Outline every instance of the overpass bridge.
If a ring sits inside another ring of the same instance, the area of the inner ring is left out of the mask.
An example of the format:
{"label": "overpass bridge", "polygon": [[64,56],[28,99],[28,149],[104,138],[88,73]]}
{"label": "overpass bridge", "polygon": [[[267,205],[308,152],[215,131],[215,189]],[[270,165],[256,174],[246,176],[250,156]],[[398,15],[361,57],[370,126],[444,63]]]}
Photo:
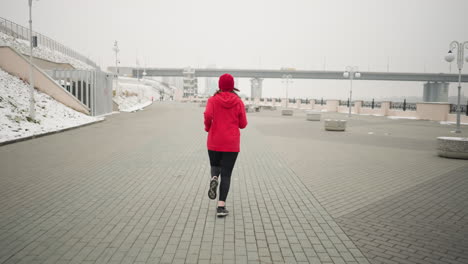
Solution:
{"label": "overpass bridge", "polygon": [[[146,76],[169,77],[182,77],[186,75],[183,73],[190,69],[190,76],[194,78],[201,77],[218,77],[225,73],[230,73],[236,78],[251,78],[251,97],[262,97],[262,81],[266,78],[285,78],[285,75],[292,79],[317,79],[344,80],[343,71],[310,71],[290,69],[271,70],[261,69],[243,69],[227,68],[223,69],[207,68],[145,68]],[[388,72],[372,72],[360,71],[361,75],[359,80],[382,81],[399,81],[424,82],[423,87],[423,100],[429,102],[442,102],[448,100],[448,91],[450,82],[458,82],[459,74],[433,73]],[[125,67],[119,67],[119,72],[135,76],[141,76],[143,69],[139,68]],[[461,75],[461,82],[468,82],[468,74]],[[115,72],[115,67],[108,67],[110,71]]]}
{"label": "overpass bridge", "polygon": [[[284,75],[290,75],[290,78],[297,79],[321,79],[344,80],[343,71],[315,71],[293,70],[270,70],[248,69],[242,69],[228,68],[224,69],[196,68],[191,68],[194,72],[194,77],[218,77],[225,73],[229,73],[238,78],[284,78]],[[420,73],[398,72],[372,72],[360,71],[361,75],[360,80],[393,81],[407,81],[430,82],[458,82],[458,74],[434,73]],[[171,77],[183,77],[185,68],[145,68],[146,76],[162,77],[166,76]],[[125,72],[134,76],[141,75],[143,68],[123,67],[118,67],[120,73]],[[461,78],[461,82],[468,82],[468,74],[464,74]],[[115,67],[109,67],[108,70],[115,73]]]}

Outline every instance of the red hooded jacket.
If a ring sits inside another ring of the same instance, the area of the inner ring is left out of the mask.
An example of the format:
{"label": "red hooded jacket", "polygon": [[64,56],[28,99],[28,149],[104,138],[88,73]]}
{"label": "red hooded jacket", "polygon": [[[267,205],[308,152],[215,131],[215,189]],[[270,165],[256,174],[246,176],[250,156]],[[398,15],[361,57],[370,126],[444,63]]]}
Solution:
{"label": "red hooded jacket", "polygon": [[229,92],[220,92],[212,96],[208,100],[204,114],[204,118],[205,130],[208,134],[207,146],[209,150],[224,152],[240,152],[240,129],[247,127],[247,122],[245,108],[243,102],[235,93]]}

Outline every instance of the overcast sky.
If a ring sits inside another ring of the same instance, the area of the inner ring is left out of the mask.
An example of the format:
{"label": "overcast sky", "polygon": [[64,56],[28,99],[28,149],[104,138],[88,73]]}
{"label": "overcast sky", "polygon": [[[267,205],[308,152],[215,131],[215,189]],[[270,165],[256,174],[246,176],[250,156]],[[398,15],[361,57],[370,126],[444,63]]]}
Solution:
{"label": "overcast sky", "polygon": [[[137,56],[142,65],[149,67],[205,67],[212,64],[221,67],[278,69],[282,67],[310,70],[342,70],[348,65],[357,65],[363,71],[387,71],[387,64],[390,71],[427,72],[449,72],[449,65],[443,59],[452,40],[468,41],[468,1],[464,0],[343,0],[339,1],[289,0],[239,0],[235,1],[213,0],[184,1],[180,0],[77,0],[42,0],[33,2],[33,17],[34,29],[70,47],[94,60],[105,69],[114,64],[113,41],[119,40],[121,66],[135,65]],[[422,95],[422,83],[361,81],[355,84],[355,95],[365,97]],[[314,81],[296,80],[291,86],[290,96],[297,96],[346,98],[349,81]],[[28,0],[0,0],[0,16],[26,26],[28,19]],[[265,80],[263,93],[268,96],[280,96],[285,87],[279,80]],[[242,90],[250,92],[248,79],[243,79],[240,84]],[[451,84],[450,95],[455,94],[456,85]],[[468,63],[463,72],[468,74]],[[468,94],[465,83],[463,90]],[[451,72],[455,72],[454,64]]]}

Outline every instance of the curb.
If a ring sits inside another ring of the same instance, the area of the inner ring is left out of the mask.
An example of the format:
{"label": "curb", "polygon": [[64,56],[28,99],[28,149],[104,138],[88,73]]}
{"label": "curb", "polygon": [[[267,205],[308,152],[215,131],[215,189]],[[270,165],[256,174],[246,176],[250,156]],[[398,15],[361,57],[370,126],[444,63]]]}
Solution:
{"label": "curb", "polygon": [[42,137],[67,131],[80,128],[99,123],[105,121],[105,119],[101,119],[103,120],[99,120],[92,122],[88,123],[77,126],[66,128],[59,130],[53,131],[35,135],[25,137],[7,141],[1,142],[0,143],[0,147],[3,146],[19,142]]}

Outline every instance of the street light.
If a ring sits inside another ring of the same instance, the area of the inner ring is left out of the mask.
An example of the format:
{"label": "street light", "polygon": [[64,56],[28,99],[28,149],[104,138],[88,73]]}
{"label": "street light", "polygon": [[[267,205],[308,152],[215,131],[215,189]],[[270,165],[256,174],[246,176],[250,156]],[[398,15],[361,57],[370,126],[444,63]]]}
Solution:
{"label": "street light", "polygon": [[[457,48],[457,64],[459,72],[458,85],[457,107],[457,123],[455,133],[461,133],[460,124],[460,114],[461,110],[460,106],[461,88],[461,73],[463,66],[464,53],[464,49],[467,48],[468,50],[468,41],[461,43],[457,41],[452,41],[450,44],[448,53],[445,57],[445,60],[450,63],[451,62],[455,59],[455,56],[452,51]],[[468,62],[468,56],[464,59]]]}
{"label": "street light", "polygon": [[352,82],[354,78],[360,78],[361,76],[361,75],[358,71],[358,67],[356,66],[347,66],[343,75],[344,78],[349,78],[350,80],[350,86],[349,105],[349,115],[347,116],[351,117],[352,99]]}
{"label": "street light", "polygon": [[30,31],[29,29],[30,50],[30,54],[29,63],[30,68],[29,72],[30,92],[30,117],[33,121],[35,118],[35,108],[34,89],[34,85],[33,68],[33,64],[32,60],[33,54],[33,48],[32,27],[32,0],[28,0],[29,4],[29,25]]}
{"label": "street light", "polygon": [[291,81],[291,79],[292,75],[290,74],[285,74],[281,77],[283,78],[283,83],[286,83],[286,110],[288,107],[289,100],[288,97],[288,92],[289,84]]}
{"label": "street light", "polygon": [[116,41],[115,40],[113,50],[115,53],[115,67],[116,85],[116,92],[117,96],[119,94],[118,79],[118,64],[119,62],[118,57],[118,53],[120,50],[118,46],[118,42]]}

